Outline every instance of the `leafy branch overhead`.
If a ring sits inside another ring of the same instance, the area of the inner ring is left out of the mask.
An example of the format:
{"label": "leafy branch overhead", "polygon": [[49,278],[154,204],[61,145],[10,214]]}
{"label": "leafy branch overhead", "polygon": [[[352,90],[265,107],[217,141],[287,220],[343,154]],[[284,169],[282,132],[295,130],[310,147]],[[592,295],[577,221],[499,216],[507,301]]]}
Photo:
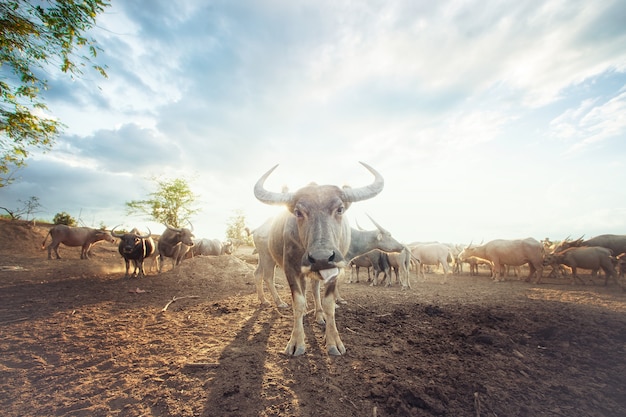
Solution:
{"label": "leafy branch overhead", "polygon": [[174,227],[182,227],[189,221],[192,216],[200,211],[199,209],[194,207],[197,197],[191,190],[186,180],[182,179],[164,180],[155,179],[157,190],[149,194],[149,198],[142,200],[134,200],[126,203],[127,214],[142,214],[147,216],[153,221],[164,224],[166,223]]}
{"label": "leafy branch overhead", "polygon": [[[48,82],[44,77],[56,69],[73,77],[82,75],[83,69],[90,65],[93,70],[106,77],[105,67],[93,63],[100,49],[94,39],[88,38],[83,34],[95,26],[97,15],[110,5],[106,0],[49,1],[43,2],[30,0],[3,0],[0,4],[0,96],[0,188],[11,182],[11,177],[5,175],[14,167],[23,166],[31,148],[50,149],[63,126],[60,121],[45,114],[48,108],[41,96],[42,90],[47,90]],[[86,55],[79,52],[86,51]]]}

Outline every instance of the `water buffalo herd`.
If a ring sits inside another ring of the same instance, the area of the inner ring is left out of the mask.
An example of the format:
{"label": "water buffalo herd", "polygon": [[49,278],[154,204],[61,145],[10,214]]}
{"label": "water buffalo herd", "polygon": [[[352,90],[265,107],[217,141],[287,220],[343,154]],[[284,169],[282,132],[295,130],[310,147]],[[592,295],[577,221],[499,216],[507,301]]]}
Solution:
{"label": "water buffalo herd", "polygon": [[[365,163],[361,163],[375,178],[369,185],[357,188],[310,184],[294,192],[266,190],[264,183],[277,166],[263,174],[253,188],[255,196],[261,203],[284,206],[288,209],[251,232],[259,260],[254,276],[260,305],[270,305],[265,298],[263,285],[269,290],[277,308],[287,308],[288,304],[281,299],[274,286],[274,273],[277,266],[283,269],[291,292],[294,317],[292,332],[284,351],[289,357],[305,354],[303,318],[307,310],[305,292],[309,278],[314,297],[316,322],[325,325],[326,350],[331,355],[343,355],[346,351],[335,322],[335,305],[343,301],[336,285],[346,268],[353,266],[357,268],[368,267],[368,279],[377,284],[379,273],[384,273],[386,286],[392,285],[391,271],[395,272],[403,290],[410,288],[409,271],[412,264],[422,275],[425,267],[441,265],[446,280],[451,263],[454,271],[462,271],[462,263],[469,263],[473,274],[479,264],[488,266],[494,281],[502,281],[507,268],[528,265],[530,273],[525,279],[541,283],[545,268],[552,267],[551,275],[563,274],[569,269],[573,280],[579,279],[578,269],[590,269],[595,276],[601,269],[606,276],[605,285],[611,277],[624,288],[623,279],[626,262],[626,235],[603,235],[588,239],[566,240],[557,245],[531,238],[512,240],[496,239],[481,245],[453,245],[436,242],[401,244],[388,231],[372,220],[377,229],[370,231],[351,228],[344,214],[352,203],[372,198],[383,190],[385,180],[376,170]],[[88,259],[91,246],[98,241],[119,239],[119,252],[126,262],[126,278],[145,276],[144,260],[158,255],[158,272],[162,271],[164,258],[170,258],[174,268],[186,257],[229,254],[233,252],[233,242],[195,238],[191,229],[173,227],[165,223],[166,228],[155,244],[150,232],[143,234],[136,229],[126,233],[60,225],[53,226],[42,243],[43,249],[49,235],[53,239],[47,248],[50,260],[53,249],[57,258],[59,244],[81,247],[81,259]],[[134,273],[130,274],[130,261],[134,263]],[[374,279],[369,274],[370,266],[374,271]]]}

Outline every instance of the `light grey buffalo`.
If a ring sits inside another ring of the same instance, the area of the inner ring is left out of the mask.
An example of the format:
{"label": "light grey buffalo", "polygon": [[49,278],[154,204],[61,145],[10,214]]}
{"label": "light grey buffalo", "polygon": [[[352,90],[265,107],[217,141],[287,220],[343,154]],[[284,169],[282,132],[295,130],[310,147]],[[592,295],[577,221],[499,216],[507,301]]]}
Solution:
{"label": "light grey buffalo", "polygon": [[405,245],[402,251],[395,253],[389,253],[385,254],[388,260],[391,271],[387,279],[387,287],[392,285],[392,280],[391,273],[395,272],[396,281],[400,282],[402,291],[408,288],[411,288],[409,273],[412,254],[410,248]]}
{"label": "light grey buffalo", "polygon": [[[350,261],[350,265],[355,267],[356,271],[356,278],[355,282],[359,282],[358,272],[360,267],[366,267],[368,274],[368,282],[371,282],[370,286],[374,286],[378,285],[378,278],[381,273],[383,274],[383,280],[388,280],[391,274],[391,270],[388,259],[385,252],[374,248],[374,250],[370,250],[355,257]],[[353,270],[351,272],[351,276],[348,282],[353,283],[352,274]],[[370,276],[370,268],[372,268],[372,273]]]}
{"label": "light grey buffalo", "polygon": [[[288,304],[283,301],[275,288],[274,277],[276,262],[272,259],[268,242],[272,224],[274,219],[270,218],[262,226],[249,233],[252,235],[256,251],[259,255],[259,263],[254,273],[258,298],[262,306],[270,305],[264,294],[264,283],[270,292],[277,308],[287,308]],[[404,246],[394,238],[389,232],[368,216],[372,222],[376,226],[376,230],[367,231],[351,228],[351,234],[350,245],[345,257],[352,264],[356,265],[365,254],[376,249],[386,252],[397,252],[402,250]],[[336,288],[335,294],[337,303],[344,302]],[[373,266],[368,258],[367,265],[360,266]],[[356,282],[358,282],[358,266],[357,269],[357,277]],[[372,255],[378,259],[379,255]],[[347,282],[352,282],[352,278]]]}
{"label": "light grey buffalo", "polygon": [[48,236],[51,236],[51,243],[47,246],[48,254],[48,259],[52,259],[50,251],[54,250],[57,259],[61,258],[58,252],[58,248],[61,243],[67,246],[72,247],[82,246],[80,259],[89,259],[89,250],[94,243],[104,240],[113,243],[115,240],[109,231],[90,228],[88,227],[72,227],[65,225],[59,224],[50,228],[48,233],[42,243],[42,249],[44,249]]}
{"label": "light grey buffalo", "polygon": [[[294,192],[275,192],[264,189],[264,183],[277,166],[275,166],[263,175],[254,186],[255,197],[262,202],[271,205],[285,205],[288,210],[274,218],[269,226],[268,251],[271,258],[266,267],[272,271],[276,265],[283,268],[292,294],[294,322],[291,335],[284,352],[288,355],[297,356],[306,352],[303,318],[306,313],[306,302],[305,293],[307,277],[311,278],[315,302],[316,318],[322,317],[326,321],[325,338],[327,352],[331,355],[343,355],[346,350],[338,332],[335,320],[335,292],[337,281],[347,265],[346,255],[349,249],[351,238],[351,230],[345,214],[351,203],[372,198],[382,191],[384,184],[384,179],[378,172],[366,164],[362,163],[375,177],[372,184],[359,188],[342,188],[332,185],[319,185],[312,183]],[[320,295],[320,286],[323,281],[325,286],[323,299]]]}
{"label": "light grey buffalo", "polygon": [[434,265],[435,267],[442,266],[444,273],[444,281],[446,280],[451,266],[449,264],[452,260],[451,250],[449,246],[441,243],[427,243],[425,244],[410,244],[409,247],[411,254],[414,259],[419,260],[419,265],[417,265],[417,277],[420,278],[425,279],[424,268],[429,265]]}
{"label": "light grey buffalo", "polygon": [[[352,228],[350,246],[346,258],[350,260],[350,265],[355,267],[356,271],[356,282],[359,283],[359,267],[366,267],[368,272],[368,281],[371,281],[369,268],[373,267],[376,278],[380,272],[388,273],[389,268],[388,263],[386,267],[380,267],[380,259],[383,253],[392,253],[401,252],[405,247],[393,237],[390,232],[385,229],[381,226],[368,215],[368,217],[376,227],[376,230],[367,231],[360,228],[356,229]],[[352,272],[348,283],[353,282],[353,276]]]}
{"label": "light grey buffalo", "polygon": [[[377,271],[378,259],[381,253],[374,250],[356,257],[350,260],[351,272],[349,280],[346,282],[351,283],[360,283],[359,274],[360,268],[367,268],[367,282],[371,282],[372,280],[371,272],[370,268],[374,268],[375,274],[377,274],[381,271]],[[354,229],[351,231],[354,232]]]}
{"label": "light grey buffalo", "polygon": [[175,228],[165,223],[166,229],[160,237],[157,244],[159,255],[159,273],[161,273],[164,263],[164,258],[172,258],[172,267],[179,265],[187,252],[194,244],[193,240],[194,236],[191,229],[183,228]]}
{"label": "light grey buffalo", "polygon": [[189,252],[193,258],[193,256],[216,256],[228,254],[232,254],[234,249],[233,243],[229,240],[222,242],[218,239],[213,239],[201,238],[199,239],[194,239],[194,244]]}
{"label": "light grey buffalo", "polygon": [[[468,263],[470,267],[470,276],[474,276],[479,275],[478,268],[479,265],[486,265],[490,270],[490,274],[493,278],[493,262],[474,256],[470,256],[461,260],[460,256],[458,261]],[[460,268],[460,269],[462,273],[462,268]]]}
{"label": "light grey buffalo", "polygon": [[529,281],[533,275],[536,275],[536,282],[540,284],[543,271],[543,247],[541,243],[533,238],[510,240],[498,239],[490,241],[483,245],[472,247],[471,243],[459,256],[461,260],[474,256],[493,262],[494,280],[499,281],[504,280],[502,270],[502,265],[520,266],[525,264],[529,265],[530,272],[525,281]]}
{"label": "light grey buffalo", "polygon": [[577,274],[577,268],[592,270],[592,275],[596,275],[598,270],[601,269],[606,273],[605,282],[607,286],[609,276],[616,279],[617,274],[612,261],[611,250],[603,247],[595,246],[589,246],[587,247],[573,247],[557,253],[546,255],[543,262],[544,266],[552,265],[550,266],[566,265],[572,269],[572,278],[571,283],[578,279],[585,283]]}

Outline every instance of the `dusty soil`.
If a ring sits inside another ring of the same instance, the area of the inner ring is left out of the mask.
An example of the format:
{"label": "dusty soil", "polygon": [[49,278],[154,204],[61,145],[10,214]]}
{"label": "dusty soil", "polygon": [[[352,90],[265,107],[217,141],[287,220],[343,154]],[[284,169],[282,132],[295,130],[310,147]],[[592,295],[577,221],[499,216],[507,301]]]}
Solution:
{"label": "dusty soil", "polygon": [[[96,245],[90,260],[79,260],[79,248],[60,247],[61,260],[49,260],[40,246],[49,226],[0,221],[0,407],[4,416],[64,415],[71,416],[610,416],[626,416],[626,295],[613,283],[602,287],[602,279],[584,286],[547,279],[539,286],[512,279],[495,284],[486,276],[450,276],[444,284],[440,273],[428,274],[421,283],[412,275],[413,289],[371,287],[364,282],[340,285],[347,304],[337,309],[338,328],[348,351],[344,357],[329,357],[324,351],[323,332],[310,314],[305,322],[307,354],[293,359],[282,354],[292,328],[291,309],[259,308],[252,274],[256,261],[251,248],[240,248],[235,256],[197,257],[159,275],[152,272],[146,279],[124,280],[123,262],[113,243]],[[281,297],[291,300],[283,275],[278,273]]]}

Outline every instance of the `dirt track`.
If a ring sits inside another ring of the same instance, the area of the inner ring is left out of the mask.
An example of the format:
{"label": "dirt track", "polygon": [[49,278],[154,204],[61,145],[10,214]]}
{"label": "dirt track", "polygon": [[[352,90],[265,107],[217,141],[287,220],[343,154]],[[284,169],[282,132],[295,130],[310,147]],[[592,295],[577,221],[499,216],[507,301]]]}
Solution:
{"label": "dirt track", "polygon": [[[534,285],[514,280],[496,284],[484,276],[451,276],[444,285],[440,274],[428,274],[425,283],[412,278],[412,291],[342,283],[341,290],[348,303],[337,310],[338,329],[348,350],[344,357],[328,357],[324,351],[323,332],[309,316],[305,323],[308,353],[296,359],[281,354],[291,332],[291,310],[259,309],[252,277],[255,261],[250,248],[240,250],[239,256],[201,257],[186,261],[178,269],[138,280],[123,280],[122,261],[112,243],[97,246],[90,261],[80,261],[78,249],[61,247],[63,259],[49,261],[39,247],[48,229],[0,220],[0,408],[5,416],[43,415],[96,416],[518,416],[625,416],[626,408],[626,296],[615,284],[576,286],[547,279],[545,284]],[[282,299],[291,299],[282,274],[278,274]],[[166,312],[161,311],[174,296],[195,296],[170,303]]]}

